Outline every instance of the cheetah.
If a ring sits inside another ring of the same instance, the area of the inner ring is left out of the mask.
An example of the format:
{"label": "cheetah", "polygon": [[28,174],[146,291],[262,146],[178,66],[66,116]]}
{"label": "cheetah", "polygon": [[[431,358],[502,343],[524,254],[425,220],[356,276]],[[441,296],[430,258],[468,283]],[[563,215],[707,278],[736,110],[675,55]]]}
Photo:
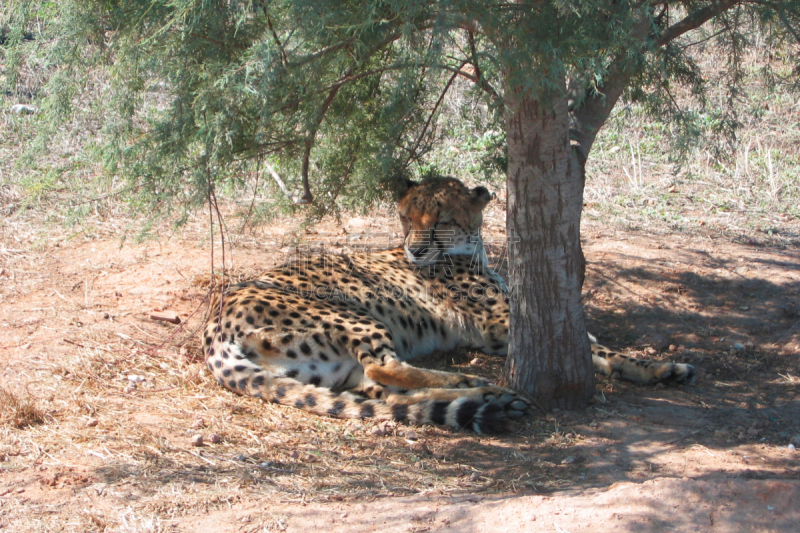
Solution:
{"label": "cheetah", "polygon": [[[236,393],[332,417],[389,420],[410,424],[434,424],[488,433],[503,431],[509,420],[525,416],[530,404],[518,394],[473,375],[416,368],[407,362],[431,352],[467,348],[490,354],[507,354],[508,339],[508,289],[501,277],[488,268],[481,232],[483,210],[493,197],[485,187],[469,188],[454,178],[445,177],[407,183],[397,205],[404,236],[404,246],[375,253],[300,257],[247,282],[237,284],[212,299],[208,321],[202,339],[205,362],[218,383]],[[642,383],[691,382],[695,370],[689,365],[637,360],[608,350],[592,341],[592,356],[596,372]]]}

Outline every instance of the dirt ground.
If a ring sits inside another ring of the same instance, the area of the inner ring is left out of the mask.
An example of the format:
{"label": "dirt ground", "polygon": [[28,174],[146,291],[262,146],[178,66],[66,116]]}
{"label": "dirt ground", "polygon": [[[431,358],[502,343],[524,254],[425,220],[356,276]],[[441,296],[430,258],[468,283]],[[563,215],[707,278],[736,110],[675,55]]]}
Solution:
{"label": "dirt ground", "polygon": [[[588,266],[585,299],[590,328],[603,343],[630,353],[693,363],[699,371],[694,386],[648,388],[600,379],[592,406],[577,412],[537,413],[503,436],[481,436],[437,428],[326,419],[236,396],[217,387],[205,372],[193,332],[201,317],[209,275],[211,246],[201,223],[148,242],[120,241],[121,226],[97,221],[91,234],[70,235],[22,221],[0,225],[0,370],[2,377],[0,440],[0,528],[4,531],[332,531],[336,532],[513,531],[797,531],[800,520],[800,406],[800,240],[779,246],[719,233],[667,233],[614,229],[595,220],[583,225]],[[298,233],[286,221],[253,234],[236,235],[225,259],[235,278],[251,276],[280,261],[302,242],[344,251],[361,246],[374,233],[396,244],[398,224],[384,212],[370,219],[352,219],[343,227],[330,221]],[[502,371],[502,359],[461,351],[432,358],[425,365],[498,377]],[[152,311],[175,311],[184,323],[178,326],[149,319]],[[495,208],[487,218],[487,234],[500,235],[504,214]],[[203,436],[204,446],[192,446],[194,436]]]}

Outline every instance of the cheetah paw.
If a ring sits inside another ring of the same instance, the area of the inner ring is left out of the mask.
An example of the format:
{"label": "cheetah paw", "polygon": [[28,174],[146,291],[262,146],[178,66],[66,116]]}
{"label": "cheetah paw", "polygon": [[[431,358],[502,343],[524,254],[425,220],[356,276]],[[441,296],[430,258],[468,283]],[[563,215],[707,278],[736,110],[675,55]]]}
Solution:
{"label": "cheetah paw", "polygon": [[491,387],[489,392],[484,394],[484,400],[488,402],[499,404],[508,418],[514,419],[518,419],[530,413],[530,406],[528,402],[512,391],[498,387]]}
{"label": "cheetah paw", "polygon": [[693,366],[689,364],[675,363],[668,363],[661,366],[652,381],[654,383],[683,383],[687,384],[691,383],[694,379],[696,372]]}

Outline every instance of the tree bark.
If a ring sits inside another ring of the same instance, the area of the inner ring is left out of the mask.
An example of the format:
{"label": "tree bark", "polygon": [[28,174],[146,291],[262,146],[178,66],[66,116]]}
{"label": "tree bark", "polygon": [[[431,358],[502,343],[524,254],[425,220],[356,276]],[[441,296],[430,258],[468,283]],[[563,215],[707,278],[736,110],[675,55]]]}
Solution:
{"label": "tree bark", "polygon": [[594,378],[581,298],[585,266],[580,240],[580,221],[584,183],[584,169],[569,141],[569,117],[565,86],[548,96],[535,98],[528,93],[507,87],[505,93],[508,152],[508,210],[510,314],[509,353],[505,370],[509,386],[528,394],[544,409],[573,409],[585,406],[594,394]]}

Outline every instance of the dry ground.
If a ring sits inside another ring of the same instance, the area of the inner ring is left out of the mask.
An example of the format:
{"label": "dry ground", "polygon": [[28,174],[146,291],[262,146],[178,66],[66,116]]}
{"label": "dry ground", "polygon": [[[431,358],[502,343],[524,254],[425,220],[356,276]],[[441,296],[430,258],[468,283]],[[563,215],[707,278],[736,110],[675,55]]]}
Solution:
{"label": "dry ground", "polygon": [[[800,455],[788,445],[800,437],[800,258],[797,220],[785,220],[782,243],[706,227],[705,233],[620,230],[592,217],[589,208],[584,231],[588,267],[585,294],[590,326],[603,343],[635,353],[690,362],[700,370],[694,386],[656,389],[600,380],[594,404],[580,412],[537,413],[504,436],[479,436],[432,427],[417,428],[327,419],[233,395],[217,387],[204,370],[193,333],[202,314],[210,263],[208,237],[199,220],[179,234],[163,234],[158,242],[120,241],[121,228],[112,222],[92,221],[93,234],[67,235],[22,218],[0,224],[0,403],[0,528],[4,531],[487,531],[795,531],[800,523]],[[356,220],[347,231],[330,221],[298,234],[287,221],[254,234],[237,235],[225,258],[235,277],[246,277],[280,261],[302,241],[345,250],[362,245],[370,232],[397,243],[396,221],[381,212],[369,220]],[[425,364],[441,368],[454,367],[496,377],[502,372],[502,359],[461,351],[432,358]],[[185,323],[181,327],[148,319],[153,310],[175,310]],[[504,213],[495,205],[487,221],[490,236],[500,235]],[[204,435],[205,446],[190,445],[196,434]]]}

